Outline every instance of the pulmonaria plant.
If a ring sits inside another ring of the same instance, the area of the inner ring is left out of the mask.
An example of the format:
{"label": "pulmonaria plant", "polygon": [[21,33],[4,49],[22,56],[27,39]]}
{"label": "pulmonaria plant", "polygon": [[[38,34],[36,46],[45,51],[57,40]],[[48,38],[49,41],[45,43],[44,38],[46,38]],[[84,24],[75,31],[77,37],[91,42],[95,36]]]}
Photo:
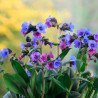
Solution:
{"label": "pulmonaria plant", "polygon": [[[21,55],[18,58],[16,55],[12,50],[8,48],[4,48],[3,50],[0,50],[0,59],[1,57],[0,64],[0,72],[4,72],[4,71],[3,67],[1,67],[3,63],[3,59],[6,58],[11,55],[10,59],[9,60],[15,72],[14,74],[7,73],[3,73],[4,80],[6,84],[11,96],[16,98],[81,98],[79,97],[86,98],[90,98],[91,95],[95,98],[97,98],[98,84],[98,78],[95,77],[91,75],[92,73],[88,70],[88,66],[90,61],[94,62],[97,61],[98,57],[97,46],[98,48],[98,33],[94,34],[91,34],[90,29],[83,28],[79,29],[76,33],[73,33],[74,27],[75,26],[71,23],[73,22],[67,23],[59,24],[56,18],[50,16],[46,19],[45,23],[39,22],[37,25],[33,25],[32,22],[26,23],[28,22],[23,22],[21,30],[22,34],[26,37],[26,42],[22,42],[20,43],[20,47],[22,51]],[[58,36],[59,42],[53,42],[49,41],[49,39],[42,35],[46,33],[46,29],[50,29],[53,28],[57,28],[60,32],[60,36]],[[44,45],[49,45],[51,50],[51,48],[57,47],[57,54],[52,51],[49,51],[49,53],[46,53],[42,50]],[[72,44],[74,44],[74,48],[78,48],[77,56],[71,55],[69,59],[67,55],[72,49],[73,49]],[[32,38],[29,36],[26,36],[31,32]],[[4,98],[7,98],[7,95],[5,95]],[[66,56],[67,60],[64,59]]]}

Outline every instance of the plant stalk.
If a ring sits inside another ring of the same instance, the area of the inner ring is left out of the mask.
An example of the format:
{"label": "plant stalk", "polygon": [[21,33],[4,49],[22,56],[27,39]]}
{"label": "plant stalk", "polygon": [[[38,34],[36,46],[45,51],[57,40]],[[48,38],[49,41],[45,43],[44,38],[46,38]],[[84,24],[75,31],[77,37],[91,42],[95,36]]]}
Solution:
{"label": "plant stalk", "polygon": [[[78,70],[76,70],[75,74],[71,83],[70,87],[69,88],[69,92],[70,92],[74,82],[77,74]],[[67,93],[66,98],[68,98],[68,94]]]}

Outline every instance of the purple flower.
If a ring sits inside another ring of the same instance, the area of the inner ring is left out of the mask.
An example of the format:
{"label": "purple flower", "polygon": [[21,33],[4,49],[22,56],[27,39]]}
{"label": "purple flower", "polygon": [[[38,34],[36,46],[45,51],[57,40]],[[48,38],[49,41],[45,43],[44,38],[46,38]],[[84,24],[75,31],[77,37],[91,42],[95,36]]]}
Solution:
{"label": "purple flower", "polygon": [[82,41],[83,44],[87,44],[89,42],[89,38],[88,40],[87,36],[84,36],[83,40]]}
{"label": "purple flower", "polygon": [[97,46],[97,43],[93,40],[91,41],[90,41],[88,45],[89,46],[89,50],[90,49],[96,50]]}
{"label": "purple flower", "polygon": [[43,64],[46,60],[47,62],[47,55],[46,54],[42,54],[40,58],[40,60]]}
{"label": "purple flower", "polygon": [[33,42],[33,46],[36,48],[37,47],[37,43],[38,39],[37,39],[33,36],[31,40]]}
{"label": "purple flower", "polygon": [[58,67],[62,65],[61,61],[61,58],[59,57],[58,59],[54,61],[54,68],[60,68]]}
{"label": "purple flower", "polygon": [[30,55],[32,61],[37,61],[35,62],[39,61],[40,57],[40,53],[39,52],[35,52]]}
{"label": "purple flower", "polygon": [[67,35],[66,33],[66,44],[69,45],[70,48],[71,44],[71,36],[69,32]]}
{"label": "purple flower", "polygon": [[61,41],[59,46],[61,50],[64,50],[66,47],[66,43],[62,42]]}
{"label": "purple flower", "polygon": [[77,30],[77,36],[79,37],[83,37],[83,36],[85,32],[85,30],[81,28],[80,30]]}
{"label": "purple flower", "polygon": [[9,54],[9,53],[8,49],[4,48],[3,49],[0,54],[2,58],[7,58]]}
{"label": "purple flower", "polygon": [[74,40],[74,45],[75,43],[74,47],[77,48],[81,48],[81,41],[79,39],[75,39],[77,40]]}
{"label": "purple flower", "polygon": [[85,32],[84,34],[87,36],[90,36],[91,34],[90,29],[84,29],[84,33]]}
{"label": "purple flower", "polygon": [[46,33],[46,31],[45,31],[47,27],[46,25],[45,25],[41,22],[37,24],[36,27],[37,31],[42,33]]}
{"label": "purple flower", "polygon": [[41,38],[41,33],[39,32],[34,32],[33,34],[37,40],[37,38]]}
{"label": "purple flower", "polygon": [[65,42],[66,41],[66,37],[64,37],[60,39],[60,41]]}
{"label": "purple flower", "polygon": [[47,18],[45,24],[46,24],[48,28],[52,27],[52,24]]}
{"label": "purple flower", "polygon": [[70,38],[71,36],[69,32],[67,35],[66,33],[66,40],[69,41],[70,41]]}
{"label": "purple flower", "polygon": [[53,42],[49,42],[50,47],[52,48]]}
{"label": "purple flower", "polygon": [[25,49],[25,44],[22,42],[21,41],[20,47],[21,49]]}
{"label": "purple flower", "polygon": [[49,62],[49,64],[48,62],[46,66],[48,70],[53,70],[54,66],[54,63],[53,62]]}
{"label": "purple flower", "polygon": [[76,57],[72,55],[70,56],[70,60],[72,60],[73,68],[76,68]]}
{"label": "purple flower", "polygon": [[98,34],[97,32],[94,36],[94,39],[97,43],[98,41]]}
{"label": "purple flower", "polygon": [[25,70],[28,76],[31,77],[31,75],[27,68]]}
{"label": "purple flower", "polygon": [[22,22],[24,23],[20,26],[22,27],[21,32],[23,33],[27,33],[27,32],[29,28],[30,23],[31,25],[31,20],[29,23],[26,22]]}

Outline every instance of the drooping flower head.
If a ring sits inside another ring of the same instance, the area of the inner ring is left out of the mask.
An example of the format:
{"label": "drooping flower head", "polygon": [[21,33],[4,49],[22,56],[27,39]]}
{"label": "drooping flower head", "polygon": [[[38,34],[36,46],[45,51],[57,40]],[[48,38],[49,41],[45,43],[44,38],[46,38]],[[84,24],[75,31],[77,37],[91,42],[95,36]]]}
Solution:
{"label": "drooping flower head", "polygon": [[41,33],[36,31],[36,32],[33,33],[34,36],[37,40],[37,38],[41,38]]}
{"label": "drooping flower head", "polygon": [[83,37],[83,36],[85,32],[85,30],[81,28],[80,30],[77,30],[77,36],[79,37]]}
{"label": "drooping flower head", "polygon": [[45,31],[47,27],[46,25],[41,22],[37,24],[36,27],[37,31],[42,33],[46,33],[46,31]]}
{"label": "drooping flower head", "polygon": [[88,52],[88,54],[91,54],[92,55],[96,53],[96,50],[92,49],[91,48]]}
{"label": "drooping flower head", "polygon": [[39,52],[35,52],[30,55],[32,61],[37,61],[35,62],[39,61],[40,57],[40,53]]}
{"label": "drooping flower head", "polygon": [[67,35],[66,33],[66,43],[70,48],[72,43],[71,40],[71,36],[69,32]]}
{"label": "drooping flower head", "polygon": [[51,58],[54,58],[54,54],[53,56],[52,51],[50,51],[48,56]]}
{"label": "drooping flower head", "polygon": [[58,68],[62,65],[60,56],[58,59],[54,61],[54,68]]}
{"label": "drooping flower head", "polygon": [[84,29],[84,32],[85,36],[90,36],[91,34],[90,29]]}
{"label": "drooping flower head", "polygon": [[98,34],[97,32],[94,36],[94,39],[97,43],[98,41]]}
{"label": "drooping flower head", "polygon": [[53,62],[49,62],[49,64],[48,62],[46,66],[48,70],[53,70],[54,68],[54,63]]}
{"label": "drooping flower head", "polygon": [[49,16],[46,20],[47,23],[45,24],[49,27],[52,27],[50,26],[55,27],[56,27],[57,23],[57,19],[55,17],[51,17],[51,15],[49,15]]}
{"label": "drooping flower head", "polygon": [[72,60],[72,62],[71,62],[73,66],[73,68],[76,68],[76,57],[72,55],[70,56],[70,60]]}
{"label": "drooping flower head", "polygon": [[25,44],[22,42],[21,41],[20,47],[21,49],[25,49]]}
{"label": "drooping flower head", "polygon": [[45,24],[46,24],[48,28],[52,27],[52,24],[47,18]]}
{"label": "drooping flower head", "polygon": [[74,47],[77,48],[81,48],[81,41],[79,39],[75,39],[77,40],[74,40]]}
{"label": "drooping flower head", "polygon": [[83,44],[88,44],[89,40],[87,37],[88,36],[84,36],[83,40],[82,41]]}
{"label": "drooping flower head", "polygon": [[54,42],[49,42],[50,47],[52,48],[52,46]]}
{"label": "drooping flower head", "polygon": [[38,39],[33,36],[31,40],[33,43],[33,47],[35,47],[36,49],[37,45]]}
{"label": "drooping flower head", "polygon": [[40,60],[43,64],[46,60],[47,62],[47,55],[46,54],[42,54],[40,57]]}
{"label": "drooping flower head", "polygon": [[59,46],[61,50],[64,50],[66,47],[66,43],[62,42],[61,41]]}
{"label": "drooping flower head", "polygon": [[1,57],[3,58],[7,58],[9,54],[9,50],[5,48],[3,48],[3,49],[0,53]]}
{"label": "drooping flower head", "polygon": [[72,23],[72,22],[68,23],[64,23],[60,28],[60,30],[62,30],[64,32],[68,31],[73,32],[74,26]]}
{"label": "drooping flower head", "polygon": [[97,46],[97,43],[93,40],[91,41],[90,41],[88,45],[89,46],[89,50],[90,49],[96,50]]}

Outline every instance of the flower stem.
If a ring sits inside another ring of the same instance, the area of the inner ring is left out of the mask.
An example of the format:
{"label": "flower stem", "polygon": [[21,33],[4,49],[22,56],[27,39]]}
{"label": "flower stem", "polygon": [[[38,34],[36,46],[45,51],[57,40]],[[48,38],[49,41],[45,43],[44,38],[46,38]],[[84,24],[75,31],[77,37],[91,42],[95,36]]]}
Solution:
{"label": "flower stem", "polygon": [[[69,92],[70,92],[74,82],[77,74],[78,70],[76,70],[75,74],[71,83],[70,87],[69,88]],[[67,93],[66,98],[68,98],[68,94]]]}
{"label": "flower stem", "polygon": [[42,68],[43,80],[43,85],[42,90],[42,94],[41,98],[44,98],[44,94],[45,84],[44,73],[44,68]]}
{"label": "flower stem", "polygon": [[11,91],[10,92],[10,93],[12,97],[13,98],[14,98],[14,97]]}

